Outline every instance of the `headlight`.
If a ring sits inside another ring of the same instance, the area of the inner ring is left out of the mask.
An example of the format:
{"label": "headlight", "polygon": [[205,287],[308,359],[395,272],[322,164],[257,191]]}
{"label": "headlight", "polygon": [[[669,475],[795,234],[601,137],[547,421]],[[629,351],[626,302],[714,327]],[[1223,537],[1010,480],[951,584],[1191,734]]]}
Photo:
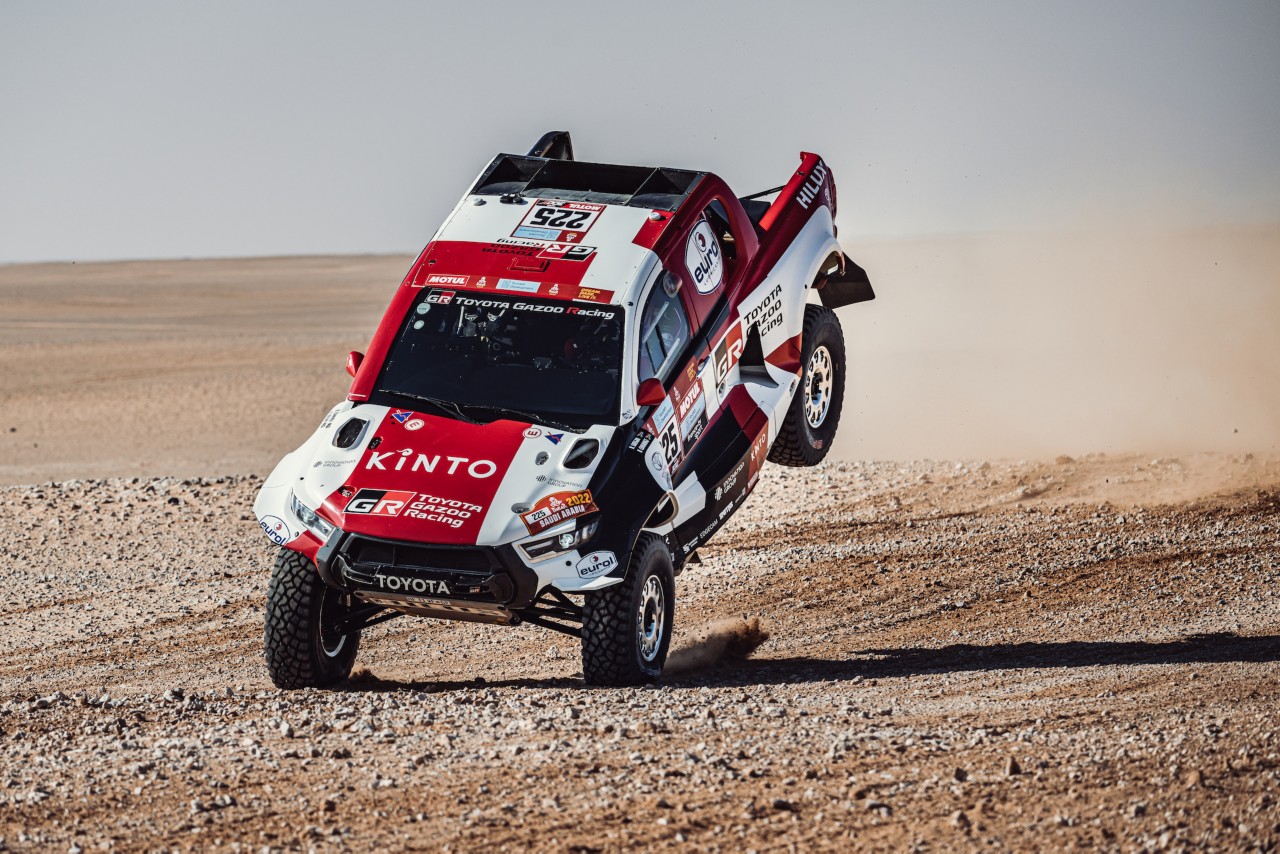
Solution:
{"label": "headlight", "polygon": [[335,528],[335,526],[323,519],[315,512],[305,505],[291,492],[290,501],[292,511],[296,518],[309,530],[323,541],[326,541]]}
{"label": "headlight", "polygon": [[574,529],[555,535],[521,544],[521,548],[531,560],[538,561],[571,551],[589,541],[595,534],[599,524],[598,514],[591,518],[579,520]]}

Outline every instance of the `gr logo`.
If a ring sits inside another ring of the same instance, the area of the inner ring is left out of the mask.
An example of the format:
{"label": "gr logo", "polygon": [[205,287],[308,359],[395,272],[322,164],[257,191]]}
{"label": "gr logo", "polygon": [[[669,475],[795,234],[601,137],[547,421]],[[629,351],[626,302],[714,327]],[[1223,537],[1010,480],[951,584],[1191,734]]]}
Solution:
{"label": "gr logo", "polygon": [[404,507],[415,498],[416,493],[412,491],[395,491],[360,489],[348,503],[344,512],[348,514],[357,514],[391,516],[398,516]]}

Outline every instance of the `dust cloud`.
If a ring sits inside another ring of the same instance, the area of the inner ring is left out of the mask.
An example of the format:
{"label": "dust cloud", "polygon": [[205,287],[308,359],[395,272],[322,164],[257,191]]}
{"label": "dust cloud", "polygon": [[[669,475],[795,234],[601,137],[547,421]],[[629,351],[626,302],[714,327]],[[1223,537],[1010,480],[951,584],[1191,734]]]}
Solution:
{"label": "dust cloud", "polygon": [[722,663],[745,659],[769,638],[769,632],[763,628],[758,617],[745,618],[731,618],[716,621],[695,634],[693,640],[681,646],[670,654],[664,668],[664,675],[677,676],[712,669]]}
{"label": "dust cloud", "polygon": [[1175,232],[996,234],[860,242],[844,235],[845,250],[870,271],[878,300],[839,311],[849,347],[850,381],[835,456],[840,459],[1041,458],[1097,452],[1186,453],[1198,451],[1280,453],[1280,226]]}

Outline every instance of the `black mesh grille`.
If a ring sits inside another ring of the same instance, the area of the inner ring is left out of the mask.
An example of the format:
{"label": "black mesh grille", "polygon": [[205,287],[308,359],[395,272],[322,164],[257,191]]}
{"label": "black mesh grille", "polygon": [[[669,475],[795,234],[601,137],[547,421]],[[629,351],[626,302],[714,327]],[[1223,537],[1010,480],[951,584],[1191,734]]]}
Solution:
{"label": "black mesh grille", "polygon": [[443,569],[476,572],[488,572],[501,568],[491,550],[475,547],[455,547],[376,540],[354,536],[345,550],[349,561],[355,564],[375,564],[393,566]]}

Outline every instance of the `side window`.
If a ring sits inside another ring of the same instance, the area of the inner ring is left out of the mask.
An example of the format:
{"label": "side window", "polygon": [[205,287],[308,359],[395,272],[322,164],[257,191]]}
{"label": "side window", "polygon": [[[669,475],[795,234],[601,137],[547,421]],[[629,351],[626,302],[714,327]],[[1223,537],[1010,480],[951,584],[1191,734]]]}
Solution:
{"label": "side window", "polygon": [[667,276],[663,272],[653,287],[640,315],[640,333],[638,382],[656,376],[665,383],[676,367],[675,361],[690,337],[688,320],[678,294],[668,294],[662,283]]}

